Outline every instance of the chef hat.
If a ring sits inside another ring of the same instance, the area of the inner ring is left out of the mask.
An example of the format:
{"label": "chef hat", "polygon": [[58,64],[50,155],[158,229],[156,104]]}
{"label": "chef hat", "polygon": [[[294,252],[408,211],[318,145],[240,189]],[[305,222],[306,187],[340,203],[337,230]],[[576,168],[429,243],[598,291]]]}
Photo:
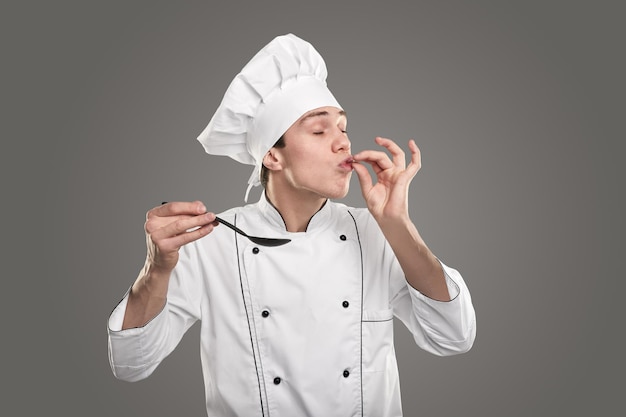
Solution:
{"label": "chef hat", "polygon": [[221,103],[207,126],[198,138],[207,153],[217,155],[226,155],[242,163],[254,165],[254,170],[248,181],[248,186],[245,196],[245,202],[252,187],[260,185],[260,176],[262,161],[266,153],[287,130],[296,121],[305,113],[316,108],[327,106],[341,107],[327,87],[326,83],[327,71],[324,60],[311,44],[292,34],[288,34],[275,38],[255,55],[232,81],[227,90]]}

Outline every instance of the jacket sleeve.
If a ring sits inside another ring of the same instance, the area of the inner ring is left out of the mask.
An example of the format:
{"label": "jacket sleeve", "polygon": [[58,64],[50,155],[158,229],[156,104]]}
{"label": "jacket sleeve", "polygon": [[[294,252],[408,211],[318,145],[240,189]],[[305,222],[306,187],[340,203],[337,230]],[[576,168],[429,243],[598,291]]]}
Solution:
{"label": "jacket sleeve", "polygon": [[473,345],[476,333],[476,317],[469,290],[460,273],[439,261],[443,268],[451,300],[445,302],[431,299],[412,287],[407,281],[403,271],[392,249],[374,219],[366,212],[360,218],[366,242],[364,249],[364,256],[375,260],[367,262],[369,268],[373,268],[380,279],[388,279],[387,295],[389,306],[395,315],[410,331],[419,347],[431,353],[441,356],[452,355],[467,352]]}
{"label": "jacket sleeve", "polygon": [[107,325],[108,341],[108,355],[111,368],[116,378],[131,382],[140,380],[149,376],[157,367],[174,349],[180,341],[185,333],[200,317],[200,310],[197,296],[201,291],[197,288],[199,281],[197,268],[192,266],[187,251],[181,250],[178,264],[173,271],[170,279],[166,304],[160,313],[149,322],[141,327],[121,330],[128,297],[128,291],[110,315]]}
{"label": "jacket sleeve", "polygon": [[[400,273],[404,282],[395,285],[400,289],[392,292],[393,296],[391,303],[395,314],[406,326],[412,334],[418,346],[431,353],[441,356],[445,356],[463,353],[470,350],[474,342],[476,334],[476,316],[469,291],[462,277],[458,271],[445,265],[440,261],[443,268],[451,299],[450,301],[439,301],[431,299],[410,286],[406,281],[400,269]],[[394,269],[400,267],[394,265]]]}

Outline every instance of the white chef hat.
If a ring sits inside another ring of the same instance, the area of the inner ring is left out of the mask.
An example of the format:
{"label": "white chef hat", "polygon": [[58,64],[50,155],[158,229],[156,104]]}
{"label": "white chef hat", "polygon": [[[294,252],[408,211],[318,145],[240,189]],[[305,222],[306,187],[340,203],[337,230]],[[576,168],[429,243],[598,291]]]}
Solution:
{"label": "white chef hat", "polygon": [[248,181],[248,186],[245,196],[246,203],[251,187],[260,185],[260,176],[262,161],[266,153],[287,130],[296,121],[305,113],[316,108],[327,106],[341,107],[326,85],[327,70],[324,60],[311,44],[292,34],[288,34],[275,38],[255,55],[232,81],[227,90],[221,103],[207,126],[197,139],[209,154],[228,156],[242,163],[254,165],[254,170]]}

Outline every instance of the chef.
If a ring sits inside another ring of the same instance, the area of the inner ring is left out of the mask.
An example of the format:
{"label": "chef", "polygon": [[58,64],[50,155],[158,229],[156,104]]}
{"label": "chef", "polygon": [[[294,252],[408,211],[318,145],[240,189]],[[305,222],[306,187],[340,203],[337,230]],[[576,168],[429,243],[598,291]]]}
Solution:
{"label": "chef", "polygon": [[[201,358],[208,416],[256,416],[354,416],[385,417],[402,415],[399,380],[393,337],[393,316],[409,328],[418,347],[439,356],[468,352],[475,338],[475,315],[468,289],[459,272],[441,262],[427,247],[408,215],[408,188],[420,165],[420,153],[414,141],[409,141],[410,161],[407,165],[404,151],[392,140],[380,137],[374,139],[380,149],[352,153],[347,131],[347,115],[328,88],[326,64],[312,45],[292,34],[276,37],[253,57],[230,84],[220,105],[198,140],[209,154],[229,156],[240,162],[254,166],[245,197],[253,186],[264,185],[260,201],[216,214],[203,202],[169,202],[149,210],[145,226],[148,250],[144,268],[108,320],[109,359],[115,377],[133,382],[147,377],[173,351],[189,327],[199,320],[201,324]],[[367,208],[353,208],[334,201],[346,196],[352,171],[356,172]],[[250,236],[287,239],[287,243],[275,246],[255,242],[229,227],[219,224],[218,217]]]}

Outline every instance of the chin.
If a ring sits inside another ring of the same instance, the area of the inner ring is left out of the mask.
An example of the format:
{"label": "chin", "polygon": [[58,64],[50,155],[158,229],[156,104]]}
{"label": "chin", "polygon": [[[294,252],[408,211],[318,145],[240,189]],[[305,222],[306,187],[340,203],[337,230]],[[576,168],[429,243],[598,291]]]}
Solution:
{"label": "chin", "polygon": [[334,200],[343,198],[347,195],[349,190],[350,184],[349,182],[337,182],[331,186],[319,186],[319,184],[314,187],[308,188],[308,190],[312,191],[320,197]]}
{"label": "chin", "polygon": [[330,192],[325,196],[328,198],[333,200],[342,199],[348,194],[349,188],[350,187],[345,187],[344,189],[331,192]]}

